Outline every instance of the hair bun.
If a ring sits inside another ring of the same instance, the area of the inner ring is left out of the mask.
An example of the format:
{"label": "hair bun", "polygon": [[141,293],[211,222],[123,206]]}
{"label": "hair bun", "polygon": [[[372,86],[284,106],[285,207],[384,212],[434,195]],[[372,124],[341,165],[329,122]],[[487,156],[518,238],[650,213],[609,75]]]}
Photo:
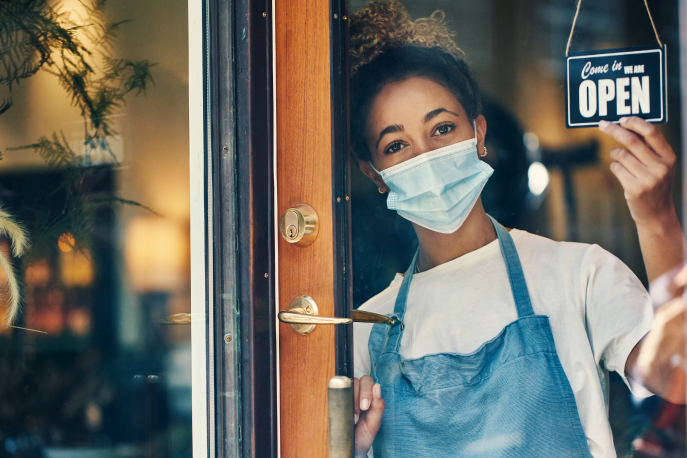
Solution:
{"label": "hair bun", "polygon": [[397,0],[388,1],[371,1],[360,10],[351,15],[349,24],[350,42],[349,53],[351,66],[350,71],[352,76],[362,66],[368,63],[380,54],[391,48],[410,45],[421,47],[439,47],[460,60],[464,54],[454,41],[455,33],[450,31],[444,23],[445,16],[442,11],[435,11],[429,18],[422,18],[412,21],[404,6]]}

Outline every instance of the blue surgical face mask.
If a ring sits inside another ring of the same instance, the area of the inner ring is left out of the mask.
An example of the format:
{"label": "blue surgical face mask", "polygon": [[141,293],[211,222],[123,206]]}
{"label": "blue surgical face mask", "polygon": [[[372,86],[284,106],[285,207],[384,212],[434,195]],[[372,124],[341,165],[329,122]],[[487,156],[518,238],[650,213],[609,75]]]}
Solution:
{"label": "blue surgical face mask", "polygon": [[387,208],[397,211],[399,215],[412,222],[433,231],[443,233],[453,233],[461,226],[474,206],[485,184],[493,172],[492,168],[478,158],[476,146],[478,141],[474,138],[425,153],[389,168],[378,172],[391,191],[387,199]]}

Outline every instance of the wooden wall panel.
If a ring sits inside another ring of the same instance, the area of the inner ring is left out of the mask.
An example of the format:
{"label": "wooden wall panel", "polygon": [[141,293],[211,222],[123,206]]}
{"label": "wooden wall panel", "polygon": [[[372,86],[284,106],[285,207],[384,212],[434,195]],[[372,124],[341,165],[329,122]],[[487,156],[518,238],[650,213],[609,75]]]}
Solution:
{"label": "wooden wall panel", "polygon": [[[288,208],[300,203],[310,204],[317,210],[321,226],[317,240],[310,247],[298,248],[279,238],[279,308],[286,309],[293,298],[302,294],[311,295],[319,306],[320,315],[334,316],[331,128],[329,2],[320,0],[277,0],[275,13],[276,63],[278,211],[280,215]],[[297,335],[286,325],[280,323],[281,453],[282,458],[327,457],[327,382],[335,373],[334,327],[320,326],[308,336]]]}

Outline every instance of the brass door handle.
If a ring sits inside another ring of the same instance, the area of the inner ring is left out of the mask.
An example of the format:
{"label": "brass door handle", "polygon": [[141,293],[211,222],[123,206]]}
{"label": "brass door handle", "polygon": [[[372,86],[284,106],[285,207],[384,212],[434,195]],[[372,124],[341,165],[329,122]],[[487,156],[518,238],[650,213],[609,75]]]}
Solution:
{"label": "brass door handle", "polygon": [[278,313],[278,318],[280,322],[290,324],[293,330],[299,334],[306,335],[312,332],[318,324],[322,325],[331,324],[350,324],[354,322],[394,324],[398,320],[387,316],[364,311],[353,310],[350,318],[327,317],[319,316],[317,305],[312,297],[305,295],[301,295],[294,299],[291,303],[288,311],[283,310]]}

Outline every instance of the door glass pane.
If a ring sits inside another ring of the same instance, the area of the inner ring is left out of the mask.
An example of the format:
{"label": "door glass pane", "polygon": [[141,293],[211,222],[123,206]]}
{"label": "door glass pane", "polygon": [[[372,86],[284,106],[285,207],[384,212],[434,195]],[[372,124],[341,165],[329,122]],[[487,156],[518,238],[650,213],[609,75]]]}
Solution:
{"label": "door glass pane", "polygon": [[[0,5],[0,97],[3,101],[0,117],[0,199],[2,210],[3,289],[0,355],[0,457],[191,457],[191,377],[190,314],[188,119],[188,64],[187,3],[151,1],[83,2],[74,0],[25,2],[11,0]],[[17,300],[19,308],[10,328],[3,312]],[[11,274],[4,267],[11,264]]]}
{"label": "door glass pane", "polygon": [[[657,33],[667,48],[667,123],[658,124],[657,143],[625,146],[617,141],[631,129],[648,136],[652,126],[637,120],[601,131],[598,127],[566,129],[565,55],[576,3],[556,0],[418,1],[375,3],[350,1],[350,51],[351,193],[354,308],[402,318],[404,325],[354,324],[355,377],[373,376],[360,385],[371,400],[373,383],[379,383],[386,406],[370,455],[459,456],[630,456],[685,456],[684,407],[669,402],[684,402],[680,321],[675,335],[657,344],[671,369],[659,376],[650,366],[649,346],[639,342],[653,327],[654,309],[678,293],[657,294],[666,288],[655,284],[653,303],[647,292],[649,281],[682,265],[681,128],[679,2],[648,2]],[[659,45],[643,1],[614,0],[582,4],[570,47],[570,52]],[[374,399],[370,408],[364,401],[358,422],[374,422]],[[498,240],[488,214],[505,227]],[[514,265],[523,266],[525,289],[518,273]],[[658,309],[657,322],[665,318],[666,307]],[[614,93],[607,106],[619,106]],[[673,235],[657,234],[670,226]]]}

